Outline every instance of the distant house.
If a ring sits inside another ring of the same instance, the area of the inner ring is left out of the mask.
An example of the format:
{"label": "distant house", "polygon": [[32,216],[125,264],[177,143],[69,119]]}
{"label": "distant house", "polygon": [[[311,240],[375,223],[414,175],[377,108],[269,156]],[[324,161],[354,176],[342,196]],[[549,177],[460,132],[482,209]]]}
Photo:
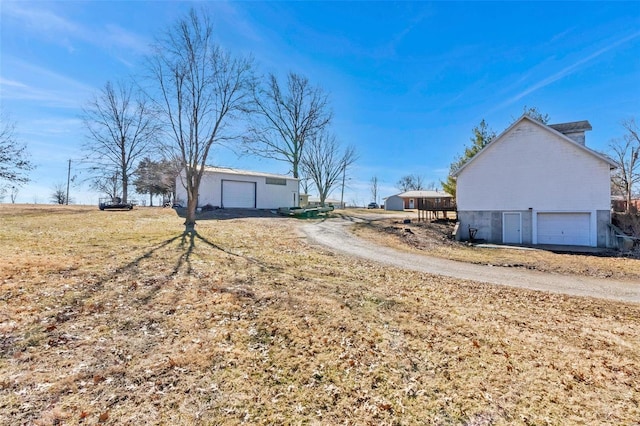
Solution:
{"label": "distant house", "polygon": [[484,148],[454,174],[457,178],[457,203],[459,222],[458,239],[468,239],[475,232],[475,238],[497,243],[514,244],[549,244],[607,247],[611,214],[610,172],[615,166],[612,160],[586,147],[585,142],[585,131],[592,129],[588,121],[546,125],[524,115]]}
{"label": "distant house", "polygon": [[427,190],[429,191],[408,191],[391,196],[384,199],[384,204],[385,210],[400,211],[407,209],[418,209],[419,205],[419,200],[429,200],[430,202],[437,203],[445,202],[453,198],[451,195],[441,191]]}
{"label": "distant house", "polygon": [[[618,195],[616,196],[612,196],[611,200],[612,204],[612,210],[615,212],[626,212],[627,208],[627,200],[625,196]],[[640,199],[632,198],[630,205],[630,213],[636,213],[640,211]]]}
{"label": "distant house", "polygon": [[[299,200],[298,179],[283,175],[265,173],[217,167],[206,167],[201,183],[197,206],[209,205],[221,208],[240,208],[275,209],[279,207],[287,207],[298,206]],[[186,203],[187,195],[182,181],[183,175],[177,177],[176,188],[176,200]]]}

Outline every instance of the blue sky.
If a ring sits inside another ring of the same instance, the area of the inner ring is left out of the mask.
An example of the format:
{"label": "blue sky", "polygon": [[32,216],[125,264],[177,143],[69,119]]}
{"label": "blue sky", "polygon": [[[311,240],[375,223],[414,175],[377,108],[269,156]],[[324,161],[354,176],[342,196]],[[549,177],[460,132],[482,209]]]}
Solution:
{"label": "blue sky", "polygon": [[[334,114],[333,130],[342,143],[355,145],[359,155],[345,190],[345,201],[363,205],[371,201],[369,180],[375,175],[379,178],[381,198],[398,192],[394,184],[405,174],[420,174],[426,182],[438,182],[446,177],[450,163],[469,141],[471,129],[483,119],[499,134],[528,106],[549,114],[551,123],[589,119],[594,129],[587,134],[587,146],[605,152],[610,139],[622,136],[620,120],[631,117],[640,118],[640,2],[280,2],[6,1],[0,2],[0,98],[3,108],[17,123],[17,137],[26,144],[37,167],[31,174],[32,182],[20,190],[18,202],[48,203],[54,184],[66,183],[68,159],[72,159],[72,174],[79,176],[70,193],[76,203],[94,204],[99,196],[78,182],[88,177],[78,162],[85,133],[79,118],[83,105],[107,82],[143,73],[143,58],[155,35],[193,7],[205,9],[213,17],[218,43],[236,55],[253,55],[260,74],[273,73],[284,78],[290,70],[304,75],[329,93]],[[253,157],[239,157],[227,148],[214,150],[210,164],[284,174],[288,172],[287,164]]]}

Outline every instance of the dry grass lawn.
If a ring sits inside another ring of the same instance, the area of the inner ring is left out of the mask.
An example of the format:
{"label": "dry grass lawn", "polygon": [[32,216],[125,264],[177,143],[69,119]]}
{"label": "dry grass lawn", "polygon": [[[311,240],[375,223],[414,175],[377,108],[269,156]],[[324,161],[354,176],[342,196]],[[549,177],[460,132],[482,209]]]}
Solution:
{"label": "dry grass lawn", "polygon": [[1,205],[0,218],[0,424],[68,425],[87,424],[123,425],[274,424],[465,424],[469,425],[544,424],[638,424],[640,412],[640,306],[499,287],[403,271],[336,255],[309,245],[295,232],[295,218],[261,218],[199,221],[196,235],[182,235],[182,221],[172,210],[142,208],[127,212],[101,212],[97,208]]}

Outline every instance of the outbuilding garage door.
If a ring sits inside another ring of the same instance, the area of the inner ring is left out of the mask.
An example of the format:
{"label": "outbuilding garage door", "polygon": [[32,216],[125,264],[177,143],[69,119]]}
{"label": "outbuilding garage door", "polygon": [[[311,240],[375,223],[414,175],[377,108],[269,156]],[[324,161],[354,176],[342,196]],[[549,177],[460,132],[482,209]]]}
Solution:
{"label": "outbuilding garage door", "polygon": [[580,245],[590,246],[590,213],[538,213],[537,218],[537,228],[538,244]]}
{"label": "outbuilding garage door", "polygon": [[222,180],[222,208],[256,208],[256,182],[244,182],[240,181]]}

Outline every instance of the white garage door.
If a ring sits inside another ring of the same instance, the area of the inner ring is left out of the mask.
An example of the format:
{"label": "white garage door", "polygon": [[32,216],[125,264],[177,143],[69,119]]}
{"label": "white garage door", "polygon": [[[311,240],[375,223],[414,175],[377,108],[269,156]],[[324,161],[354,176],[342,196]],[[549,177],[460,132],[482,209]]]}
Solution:
{"label": "white garage door", "polygon": [[580,245],[590,246],[590,213],[538,213],[537,218],[537,224],[538,244]]}
{"label": "white garage door", "polygon": [[256,208],[256,182],[244,182],[240,181],[222,180],[222,208]]}

